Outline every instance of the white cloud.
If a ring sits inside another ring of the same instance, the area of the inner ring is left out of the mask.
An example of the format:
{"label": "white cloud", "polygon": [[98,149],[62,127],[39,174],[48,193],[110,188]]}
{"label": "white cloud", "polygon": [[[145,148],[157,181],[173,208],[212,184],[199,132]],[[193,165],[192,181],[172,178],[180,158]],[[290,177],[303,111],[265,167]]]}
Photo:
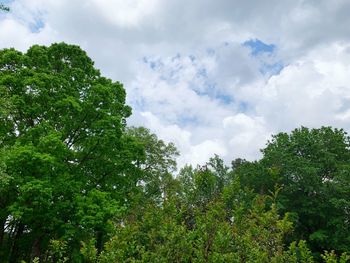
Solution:
{"label": "white cloud", "polygon": [[177,146],[181,154],[178,160],[179,167],[189,164],[195,165],[200,164],[202,165],[206,163],[210,157],[214,156],[214,154],[218,154],[224,157],[227,153],[227,150],[224,144],[224,142],[218,139],[207,139],[195,145],[192,141],[192,137],[197,135],[192,133],[192,132],[173,124],[174,125],[169,124],[167,125],[160,121],[156,116],[149,112],[142,112],[141,115],[144,119],[144,124],[146,124],[152,131],[156,132],[159,137],[168,142],[174,142]]}
{"label": "white cloud", "polygon": [[[187,1],[183,0],[132,0],[128,1],[96,0],[16,0],[11,3],[12,11],[8,14],[0,14],[0,48],[14,47],[23,51],[33,44],[46,44],[63,41],[80,45],[85,49],[105,75],[124,82],[128,95],[128,100],[135,110],[129,123],[146,125],[166,141],[174,141],[182,153],[179,162],[202,163],[215,153],[220,154],[228,161],[235,157],[253,159],[259,157],[258,148],[263,147],[265,140],[271,133],[290,130],[301,125],[316,127],[323,125],[332,125],[350,130],[350,15],[350,2],[346,0],[295,1],[221,0],[216,1],[204,0]],[[271,54],[252,56],[249,48],[240,44],[250,39],[259,39],[264,42],[276,45],[276,50]],[[285,64],[284,69],[275,76],[259,72],[265,63],[271,65],[278,63]]]}
{"label": "white cloud", "polygon": [[118,26],[127,27],[140,26],[141,21],[155,13],[156,9],[159,4],[159,0],[130,0],[126,1],[120,0],[93,0],[91,5],[100,15],[104,17],[110,22]]}
{"label": "white cloud", "polygon": [[237,157],[243,157],[247,159],[252,160],[256,159],[260,155],[257,153],[257,149],[263,148],[267,140],[270,136],[270,131],[267,130],[268,128],[262,117],[251,117],[241,113],[228,117],[223,120],[223,125],[224,129],[228,136],[229,147],[231,151],[234,155],[229,157],[239,158]]}
{"label": "white cloud", "polygon": [[318,48],[314,50],[294,63],[284,68],[280,74],[271,78],[261,92],[262,96],[256,105],[258,114],[262,115],[273,130],[288,130],[301,125],[316,127],[322,125],[332,125],[349,129],[350,125],[347,122],[347,113],[350,106],[350,63],[349,44],[344,44],[336,43],[327,47]]}
{"label": "white cloud", "polygon": [[28,47],[34,44],[39,44],[46,45],[50,43],[57,37],[54,31],[49,27],[43,28],[40,32],[36,33],[31,32],[29,28],[24,24],[20,21],[14,19],[8,18],[0,20],[0,36],[7,36],[0,38],[0,47],[14,47],[22,51],[27,51]]}

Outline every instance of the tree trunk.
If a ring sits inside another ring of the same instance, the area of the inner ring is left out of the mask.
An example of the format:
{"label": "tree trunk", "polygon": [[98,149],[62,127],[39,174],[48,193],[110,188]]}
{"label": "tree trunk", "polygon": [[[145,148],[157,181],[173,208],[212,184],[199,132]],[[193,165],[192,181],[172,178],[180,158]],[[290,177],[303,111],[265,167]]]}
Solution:
{"label": "tree trunk", "polygon": [[1,251],[3,243],[4,235],[5,228],[6,218],[5,220],[1,219],[0,222],[0,251]]}
{"label": "tree trunk", "polygon": [[4,241],[5,229],[6,219],[1,219],[0,222],[0,260],[2,257],[3,259],[5,255],[4,252],[5,252]]}
{"label": "tree trunk", "polygon": [[42,236],[40,235],[36,237],[32,245],[31,258],[32,260],[37,257],[40,258],[41,254],[41,246]]}
{"label": "tree trunk", "polygon": [[101,231],[97,231],[96,236],[96,244],[97,252],[98,256],[102,251],[103,247],[103,232]]}
{"label": "tree trunk", "polygon": [[22,236],[24,229],[24,224],[20,223],[19,223],[16,230],[13,240],[11,249],[9,262],[12,263],[18,262],[19,258],[19,241],[21,236]]}

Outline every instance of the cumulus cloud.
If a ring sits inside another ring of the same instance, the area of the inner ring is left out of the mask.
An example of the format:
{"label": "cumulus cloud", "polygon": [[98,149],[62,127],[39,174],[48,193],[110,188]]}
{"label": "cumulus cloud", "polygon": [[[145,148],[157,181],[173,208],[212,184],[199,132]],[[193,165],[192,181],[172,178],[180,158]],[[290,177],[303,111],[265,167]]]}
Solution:
{"label": "cumulus cloud", "polygon": [[0,48],[14,47],[23,51],[33,44],[47,44],[64,41],[82,46],[96,63],[104,75],[123,82],[128,93],[128,103],[134,108],[134,114],[128,123],[135,125],[144,125],[152,129],[162,139],[175,142],[182,154],[179,160],[180,166],[188,162],[194,164],[204,162],[215,153],[220,154],[227,161],[236,157],[252,159],[259,158],[259,150],[272,133],[290,130],[301,125],[314,127],[329,125],[350,129],[350,45],[350,2],[346,0],[294,1],[290,0],[282,1],[274,0],[267,2],[252,0],[242,1],[220,0],[216,1],[154,0],[127,1],[97,0],[17,0],[7,1],[13,11],[0,14]]}
{"label": "cumulus cloud", "polygon": [[158,136],[166,141],[170,142],[174,142],[177,146],[181,154],[178,160],[179,168],[187,164],[197,165],[198,164],[204,164],[211,157],[215,154],[218,154],[222,156],[226,155],[227,151],[224,145],[224,142],[218,139],[208,139],[200,142],[196,144],[192,142],[192,137],[197,135],[190,131],[173,124],[174,125],[169,124],[167,125],[160,121],[156,116],[149,112],[142,112],[141,114],[150,129],[157,132]]}
{"label": "cumulus cloud", "polygon": [[271,127],[275,130],[288,130],[301,125],[316,127],[322,125],[329,125],[341,127],[349,129],[348,119],[350,91],[350,59],[349,44],[339,43],[335,43],[329,46],[318,48],[304,56],[294,63],[284,68],[280,74],[272,77],[262,89],[261,98],[256,105],[257,112],[264,117]]}
{"label": "cumulus cloud", "polygon": [[125,27],[129,27],[140,26],[141,21],[155,13],[156,9],[159,4],[159,0],[131,0],[127,1],[119,0],[115,1],[105,0],[93,0],[91,4],[100,15],[105,18],[110,22],[118,26]]}

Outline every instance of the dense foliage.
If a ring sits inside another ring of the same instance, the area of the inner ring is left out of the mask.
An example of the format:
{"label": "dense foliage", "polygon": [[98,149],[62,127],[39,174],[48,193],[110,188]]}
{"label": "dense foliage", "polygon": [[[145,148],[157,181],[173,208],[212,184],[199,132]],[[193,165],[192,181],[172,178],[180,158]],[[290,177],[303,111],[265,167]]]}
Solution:
{"label": "dense foliage", "polygon": [[32,46],[25,55],[13,49],[1,50],[0,55],[0,118],[1,176],[0,229],[1,257],[13,262],[20,258],[33,258],[47,251],[51,240],[67,240],[72,257],[79,256],[80,241],[92,237],[96,237],[98,250],[102,250],[102,245],[111,227],[110,219],[125,209],[126,203],[125,196],[131,194],[139,179],[140,173],[138,168],[133,164],[136,159],[143,158],[143,151],[136,141],[125,133],[125,118],[129,116],[131,111],[125,104],[125,91],[120,83],[105,78],[93,67],[93,63],[79,47],[62,44],[55,44],[49,47]]}
{"label": "dense foliage", "polygon": [[299,128],[289,134],[281,133],[273,137],[262,151],[263,159],[253,162],[237,159],[229,167],[216,155],[206,165],[196,167],[186,166],[176,175],[176,158],[179,154],[173,144],[164,142],[144,127],[126,127],[126,119],[132,111],[125,103],[125,91],[121,84],[102,77],[89,57],[78,47],[62,43],[49,46],[33,46],[25,54],[9,48],[0,51],[0,262],[7,262],[137,262],[349,262],[350,233],[350,139],[344,131],[327,127],[316,129]]}
{"label": "dense foliage", "polygon": [[265,193],[272,190],[277,183],[283,188],[278,197],[279,209],[281,213],[290,212],[295,226],[294,238],[307,240],[313,251],[319,251],[335,249],[339,252],[349,250],[350,246],[350,139],[343,130],[334,129],[327,127],[319,129],[308,129],[303,127],[293,131],[290,135],[283,133],[276,135],[263,151],[263,158],[258,162],[242,164],[237,170],[242,184],[254,190],[258,193]]}

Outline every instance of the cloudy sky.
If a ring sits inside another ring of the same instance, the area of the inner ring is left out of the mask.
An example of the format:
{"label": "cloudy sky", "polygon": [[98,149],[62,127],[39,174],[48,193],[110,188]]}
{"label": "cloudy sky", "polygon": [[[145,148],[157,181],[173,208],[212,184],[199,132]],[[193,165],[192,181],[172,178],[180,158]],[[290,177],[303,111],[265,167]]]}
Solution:
{"label": "cloudy sky", "polygon": [[123,82],[128,94],[128,103],[133,109],[133,115],[128,122],[132,125],[142,125],[148,127],[162,139],[174,142],[180,151],[179,165],[203,163],[216,153],[228,161],[238,157],[254,160],[260,156],[259,149],[263,147],[270,135],[282,131],[290,131],[299,126],[316,127],[329,125],[350,130],[350,1],[346,0],[244,0],[69,0],[7,0],[0,2],[9,5],[12,12],[0,14],[0,48],[14,47],[23,51],[34,44],[48,44],[62,41],[79,45],[86,50],[105,76]]}

